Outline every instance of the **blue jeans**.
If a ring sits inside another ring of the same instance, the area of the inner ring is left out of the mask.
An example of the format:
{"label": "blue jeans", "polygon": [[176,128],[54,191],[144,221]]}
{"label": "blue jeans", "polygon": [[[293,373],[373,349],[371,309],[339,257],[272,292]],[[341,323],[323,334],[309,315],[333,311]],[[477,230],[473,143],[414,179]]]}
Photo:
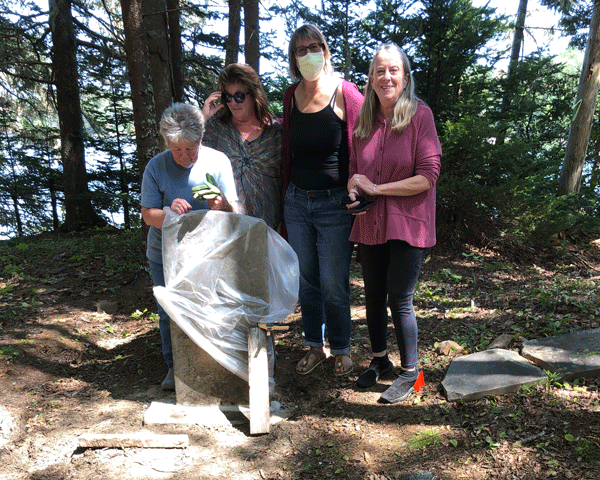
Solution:
{"label": "blue jeans", "polygon": [[418,330],[413,304],[413,294],[427,249],[414,247],[403,241],[397,240],[390,240],[384,244],[371,245],[359,244],[365,292],[367,324],[373,353],[381,353],[387,349],[387,335],[388,317],[386,299],[389,304],[401,358],[401,367],[409,369],[417,366],[417,352]]}
{"label": "blue jeans", "polygon": [[326,334],[332,355],[349,354],[351,331],[349,272],[352,244],[349,240],[353,217],[345,212],[345,207],[340,206],[340,201],[347,193],[346,188],[308,191],[302,190],[290,184],[286,192],[284,207],[284,215],[288,236],[288,241],[298,256],[300,275],[299,297],[306,345],[318,348],[323,347]]}
{"label": "blue jeans", "polygon": [[[161,338],[163,356],[168,368],[173,368],[173,361],[170,326],[170,319],[167,314],[157,301],[159,320],[159,326]],[[165,286],[165,281],[164,277],[163,264],[149,260],[149,272],[153,282],[154,286]]]}

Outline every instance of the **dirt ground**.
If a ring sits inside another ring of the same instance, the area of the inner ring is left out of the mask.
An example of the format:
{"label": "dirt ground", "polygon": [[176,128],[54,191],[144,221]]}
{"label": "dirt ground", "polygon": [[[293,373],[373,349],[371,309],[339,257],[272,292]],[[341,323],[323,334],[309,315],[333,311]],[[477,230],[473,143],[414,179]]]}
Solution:
{"label": "dirt ground", "polygon": [[[353,374],[346,378],[335,378],[332,358],[308,376],[298,376],[293,369],[303,353],[300,314],[288,316],[289,331],[276,337],[279,356],[274,399],[294,412],[290,418],[273,426],[269,435],[250,436],[247,422],[225,427],[144,425],[144,413],[152,401],[175,397],[159,388],[166,369],[161,357],[158,324],[139,233],[101,231],[77,236],[46,235],[0,243],[0,478],[5,480],[138,479],[395,479],[408,472],[427,471],[439,479],[600,479],[600,380],[592,377],[569,385],[550,375],[547,382],[506,395],[469,402],[447,402],[440,385],[451,359],[435,353],[438,342],[454,339],[470,353],[483,349],[502,333],[514,336],[510,348],[517,351],[523,340],[600,326],[600,244],[583,242],[579,247],[563,242],[548,248],[513,251],[508,255],[493,249],[466,248],[452,254],[433,249],[423,270],[415,301],[420,331],[419,356],[426,383],[422,391],[396,406],[378,404],[379,395],[394,380],[391,374],[367,392],[354,387],[354,380],[370,361],[360,268],[352,263]],[[127,448],[78,448],[78,437],[85,433],[129,433],[142,432],[189,434],[190,445],[183,449]],[[96,303],[103,300],[118,302],[116,314],[98,313]],[[389,328],[391,359],[399,364],[393,329]]]}

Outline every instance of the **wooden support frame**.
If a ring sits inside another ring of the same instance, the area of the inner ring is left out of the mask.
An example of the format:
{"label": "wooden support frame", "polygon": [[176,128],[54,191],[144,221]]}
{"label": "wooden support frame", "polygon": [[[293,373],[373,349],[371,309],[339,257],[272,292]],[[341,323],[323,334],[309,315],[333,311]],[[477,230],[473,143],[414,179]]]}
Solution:
{"label": "wooden support frame", "polygon": [[269,375],[267,341],[268,332],[258,327],[250,327],[248,341],[249,394],[250,426],[250,435],[270,433],[270,410],[269,387]]}

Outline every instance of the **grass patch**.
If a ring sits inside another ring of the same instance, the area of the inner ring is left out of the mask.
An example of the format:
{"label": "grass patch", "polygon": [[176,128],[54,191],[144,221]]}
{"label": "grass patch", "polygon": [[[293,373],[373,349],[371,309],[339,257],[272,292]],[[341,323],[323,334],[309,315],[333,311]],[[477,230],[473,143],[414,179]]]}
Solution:
{"label": "grass patch", "polygon": [[413,450],[419,450],[434,447],[441,445],[442,441],[442,437],[440,433],[435,429],[428,429],[423,431],[417,432],[412,435],[408,437],[406,441],[409,447]]}

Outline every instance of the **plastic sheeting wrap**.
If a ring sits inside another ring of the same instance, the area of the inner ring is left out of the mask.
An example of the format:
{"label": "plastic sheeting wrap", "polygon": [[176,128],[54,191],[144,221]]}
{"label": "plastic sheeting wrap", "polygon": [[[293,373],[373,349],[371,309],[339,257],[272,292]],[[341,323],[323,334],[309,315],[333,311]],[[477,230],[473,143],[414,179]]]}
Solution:
{"label": "plastic sheeting wrap", "polygon": [[259,323],[277,323],[294,311],[297,302],[299,275],[297,256],[287,242],[260,219],[242,215],[210,210],[195,211],[179,216],[166,207],[166,216],[162,229],[165,287],[154,287],[154,295],[173,321],[200,347],[231,372],[248,381],[248,328]]}

